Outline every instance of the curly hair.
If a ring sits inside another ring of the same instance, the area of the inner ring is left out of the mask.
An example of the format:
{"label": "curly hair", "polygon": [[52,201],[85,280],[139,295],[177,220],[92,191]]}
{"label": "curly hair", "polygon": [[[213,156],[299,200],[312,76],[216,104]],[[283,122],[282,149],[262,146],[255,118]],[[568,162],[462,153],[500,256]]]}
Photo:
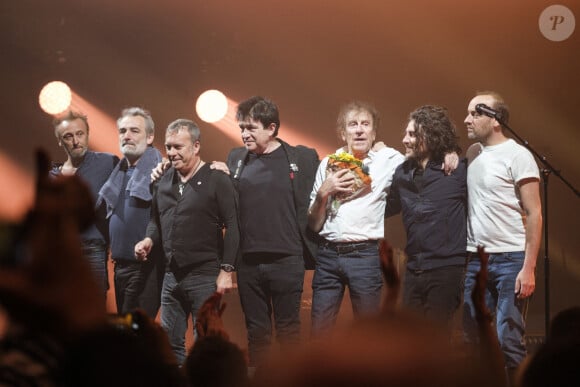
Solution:
{"label": "curly hair", "polygon": [[457,135],[455,126],[450,119],[446,108],[432,105],[424,105],[413,111],[409,116],[409,120],[414,121],[415,135],[417,139],[417,148],[422,144],[427,151],[431,160],[437,162],[442,162],[446,154],[452,152],[461,153],[461,149],[458,143],[459,139]]}

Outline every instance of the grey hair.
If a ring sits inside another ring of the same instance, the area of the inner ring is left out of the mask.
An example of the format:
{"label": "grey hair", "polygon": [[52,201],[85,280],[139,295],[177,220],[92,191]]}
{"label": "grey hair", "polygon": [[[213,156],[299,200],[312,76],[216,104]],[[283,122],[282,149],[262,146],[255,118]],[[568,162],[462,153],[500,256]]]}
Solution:
{"label": "grey hair", "polygon": [[154,134],[154,122],[149,111],[139,107],[128,107],[130,108],[123,109],[120,116],[117,121],[117,127],[121,126],[120,125],[120,121],[125,117],[130,116],[140,116],[144,118],[145,124],[145,129],[148,136]]}

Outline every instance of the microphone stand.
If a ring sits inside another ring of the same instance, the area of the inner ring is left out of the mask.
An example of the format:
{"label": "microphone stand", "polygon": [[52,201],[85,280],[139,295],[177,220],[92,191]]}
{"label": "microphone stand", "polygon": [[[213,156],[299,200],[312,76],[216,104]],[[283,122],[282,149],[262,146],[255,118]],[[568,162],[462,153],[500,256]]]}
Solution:
{"label": "microphone stand", "polygon": [[548,187],[549,177],[552,173],[558,177],[563,182],[579,197],[580,193],[576,188],[561,175],[559,170],[555,169],[549,162],[546,157],[539,154],[535,149],[531,147],[528,141],[523,139],[499,117],[497,115],[493,117],[505,128],[526,148],[544,165],[541,170],[543,186],[544,204],[542,213],[544,225],[543,229],[544,249],[544,269],[545,291],[545,336],[549,333],[550,317],[550,277],[549,254],[548,221]]}

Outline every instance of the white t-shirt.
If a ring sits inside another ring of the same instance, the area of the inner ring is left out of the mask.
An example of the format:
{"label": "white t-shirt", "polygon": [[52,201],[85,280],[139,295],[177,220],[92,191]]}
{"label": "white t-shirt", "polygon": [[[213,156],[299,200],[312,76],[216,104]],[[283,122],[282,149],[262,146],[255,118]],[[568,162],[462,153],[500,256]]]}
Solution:
{"label": "white t-shirt", "polygon": [[[370,191],[356,198],[341,204],[335,214],[328,216],[319,234],[324,238],[333,242],[352,242],[370,240],[376,240],[384,237],[384,221],[386,201],[386,197],[390,188],[394,171],[405,159],[403,155],[393,148],[386,147],[376,152],[371,150],[363,161],[363,165],[368,166],[370,176],[372,180]],[[325,157],[319,165],[310,199],[311,206],[320,187],[326,178],[326,169],[329,157]]]}
{"label": "white t-shirt", "polygon": [[525,251],[525,213],[521,204],[519,188],[517,183],[524,179],[531,178],[539,179],[539,169],[531,153],[524,147],[518,144],[511,138],[501,144],[485,147],[479,143],[472,145],[467,154],[474,153],[475,157],[470,160],[467,177],[468,199],[467,250],[473,252],[477,251],[477,245],[483,246],[487,252],[492,253]]}

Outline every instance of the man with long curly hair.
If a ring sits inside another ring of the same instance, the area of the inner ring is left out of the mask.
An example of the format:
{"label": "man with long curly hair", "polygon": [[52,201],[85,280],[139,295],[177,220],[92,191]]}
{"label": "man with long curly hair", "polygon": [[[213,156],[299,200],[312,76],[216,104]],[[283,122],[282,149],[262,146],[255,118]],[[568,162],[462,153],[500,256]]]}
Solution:
{"label": "man with long curly hair", "polygon": [[387,203],[386,216],[402,213],[402,218],[407,234],[406,254],[407,260],[403,291],[403,304],[407,307],[415,310],[429,318],[450,324],[462,298],[463,269],[466,258],[466,233],[467,189],[466,182],[467,164],[465,160],[460,160],[458,168],[447,176],[441,166],[446,154],[453,152],[460,153],[455,126],[451,121],[445,108],[436,106],[426,105],[418,108],[410,114],[403,141],[407,160],[396,169]]}

